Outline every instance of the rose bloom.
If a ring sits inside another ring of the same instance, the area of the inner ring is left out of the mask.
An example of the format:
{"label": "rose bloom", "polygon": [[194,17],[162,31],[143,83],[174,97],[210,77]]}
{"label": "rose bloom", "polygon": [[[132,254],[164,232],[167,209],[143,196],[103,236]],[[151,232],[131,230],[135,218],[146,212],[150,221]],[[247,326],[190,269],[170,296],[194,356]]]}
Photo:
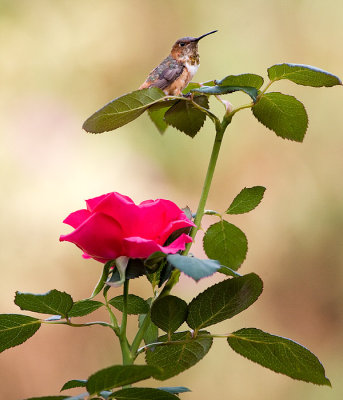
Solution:
{"label": "rose bloom", "polygon": [[60,236],[60,241],[68,241],[73,243],[83,250],[85,258],[91,258],[104,263],[122,256],[130,258],[146,258],[155,252],[160,251],[170,255],[185,249],[185,244],[192,241],[191,237],[183,233],[170,244],[165,244],[170,235],[177,230],[194,226],[181,209],[171,201],[162,199],[144,201],[137,206],[129,197],[113,192],[86,201],[87,209],[81,209],[70,214],[63,222],[72,226],[75,230],[69,234]]}

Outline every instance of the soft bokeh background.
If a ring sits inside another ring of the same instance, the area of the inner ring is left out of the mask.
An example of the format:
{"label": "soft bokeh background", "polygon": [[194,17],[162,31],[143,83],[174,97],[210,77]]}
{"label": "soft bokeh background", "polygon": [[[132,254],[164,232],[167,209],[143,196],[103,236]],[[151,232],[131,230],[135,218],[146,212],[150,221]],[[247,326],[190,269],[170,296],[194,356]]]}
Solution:
{"label": "soft bokeh background", "polygon": [[[78,300],[89,295],[101,271],[101,265],[94,261],[82,260],[79,249],[58,240],[59,235],[70,231],[61,221],[67,214],[84,206],[84,199],[115,190],[130,196],[137,202],[150,198],[168,198],[181,205],[196,208],[213,138],[213,127],[209,121],[194,140],[170,128],[162,138],[145,115],[117,131],[100,135],[87,134],[81,130],[82,122],[92,113],[110,100],[139,86],[153,67],[165,57],[176,39],[186,35],[196,36],[215,29],[220,31],[200,42],[201,66],[195,79],[202,81],[251,71],[266,76],[266,68],[282,61],[310,64],[343,76],[343,2],[338,0],[239,1],[229,0],[196,1],[88,0],[0,0],[0,174],[1,181],[0,214],[1,272],[0,313],[18,312],[12,301],[15,290],[38,293],[54,288],[65,290]],[[249,362],[231,351],[224,340],[217,340],[205,360],[165,384],[189,386],[194,392],[181,396],[185,399],[303,399],[341,399],[343,395],[342,368],[343,188],[342,87],[316,89],[297,86],[286,81],[275,84],[274,89],[295,95],[306,104],[310,120],[308,133],[303,144],[291,143],[278,138],[255,121],[248,109],[235,117],[224,143],[207,208],[223,211],[244,186],[263,185],[267,187],[264,201],[253,213],[230,219],[245,231],[249,240],[249,253],[241,273],[254,271],[262,277],[265,287],[263,295],[255,305],[239,316],[216,327],[218,333],[252,326],[293,339],[307,346],[321,359],[333,384],[333,389],[318,387],[289,379]],[[63,383],[70,378],[85,378],[95,370],[120,362],[118,344],[105,328],[76,329],[45,326],[25,344],[2,353],[0,359],[0,398],[9,400],[58,393]],[[183,277],[175,292],[189,300],[218,277],[195,284]],[[151,291],[143,278],[131,284],[135,293],[148,298]],[[244,95],[231,95],[231,101],[237,105],[247,101]],[[202,257],[200,238],[195,252]],[[129,324],[133,331],[136,323],[133,319]],[[219,106],[214,104],[214,111],[221,112]]]}

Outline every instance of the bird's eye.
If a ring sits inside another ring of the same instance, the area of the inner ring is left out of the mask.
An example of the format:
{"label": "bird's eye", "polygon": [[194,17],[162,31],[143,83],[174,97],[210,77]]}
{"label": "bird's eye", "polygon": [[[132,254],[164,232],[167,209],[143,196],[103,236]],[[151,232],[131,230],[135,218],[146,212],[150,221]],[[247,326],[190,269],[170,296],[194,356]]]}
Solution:
{"label": "bird's eye", "polygon": [[179,45],[181,47],[185,46],[185,42],[180,42]]}

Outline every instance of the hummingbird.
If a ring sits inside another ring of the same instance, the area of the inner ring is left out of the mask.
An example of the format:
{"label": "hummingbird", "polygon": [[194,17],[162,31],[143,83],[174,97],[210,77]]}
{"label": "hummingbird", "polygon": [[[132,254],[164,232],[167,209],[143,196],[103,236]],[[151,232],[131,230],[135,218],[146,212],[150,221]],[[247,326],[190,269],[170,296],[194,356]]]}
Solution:
{"label": "hummingbird", "polygon": [[178,96],[182,95],[182,91],[192,79],[199,67],[199,61],[198,44],[199,40],[218,31],[215,30],[198,37],[185,37],[178,39],[172,47],[170,55],[163,60],[156,68],[152,70],[144,83],[138,88],[143,89],[151,87],[157,87],[163,90],[166,95]]}

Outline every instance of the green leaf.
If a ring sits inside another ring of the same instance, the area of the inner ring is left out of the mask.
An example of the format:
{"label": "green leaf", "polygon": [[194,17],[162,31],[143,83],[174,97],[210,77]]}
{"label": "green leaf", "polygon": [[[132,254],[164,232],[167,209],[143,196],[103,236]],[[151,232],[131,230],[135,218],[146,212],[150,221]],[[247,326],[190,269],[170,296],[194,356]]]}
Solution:
{"label": "green leaf", "polygon": [[[153,351],[149,350],[146,353],[146,361],[148,365],[157,366],[163,371],[154,374],[154,378],[161,380],[165,380],[182,372],[190,368],[201,360],[208,352],[211,347],[214,338],[207,336],[208,332],[200,332],[196,338],[193,338],[190,332],[180,332],[171,335],[172,344],[168,345],[160,345],[155,347]],[[168,335],[165,335],[158,338],[159,342],[168,342]]]}
{"label": "green leaf", "polygon": [[225,266],[222,266],[218,271],[218,272],[228,276],[234,277],[238,277],[243,276],[232,269]]}
{"label": "green leaf", "polygon": [[216,324],[227,319],[231,318],[246,309],[255,302],[263,290],[263,283],[259,276],[253,273],[251,273],[243,276],[225,280],[210,287],[193,299],[189,305],[189,311],[187,319],[187,323],[192,329],[197,330]]}
{"label": "green leaf", "polygon": [[201,87],[200,83],[194,82],[190,82],[182,92],[183,94],[187,94],[188,93],[193,89]]}
{"label": "green leaf", "polygon": [[158,285],[160,281],[160,275],[163,268],[163,266],[155,271],[147,274],[147,278],[151,284],[153,289],[154,290]]}
{"label": "green leaf", "polygon": [[189,83],[185,89],[184,88],[182,92],[183,94],[187,94],[189,93],[194,89],[201,88],[199,87],[206,86],[215,86],[215,82],[217,81],[212,80],[210,81],[204,82],[200,84],[201,83],[191,82]]}
{"label": "green leaf", "polygon": [[[146,345],[149,344],[156,342],[158,337],[158,328],[151,320],[150,322],[147,329],[146,330],[143,338],[144,342]],[[147,315],[148,314],[140,314],[138,318],[138,324],[140,328],[142,325]]]}
{"label": "green leaf", "polygon": [[218,271],[219,268],[221,267],[218,261],[212,260],[202,260],[195,257],[189,256],[184,256],[177,254],[172,255],[168,255],[167,260],[170,264],[184,273],[188,276],[192,278],[196,281],[198,281],[203,278],[211,275]]}
{"label": "green leaf", "polygon": [[175,395],[159,389],[153,388],[149,388],[135,387],[133,388],[128,388],[117,391],[112,394],[109,398],[114,398],[118,400],[179,400],[179,397]]}
{"label": "green leaf", "polygon": [[216,82],[216,80],[209,80],[211,81],[202,82],[202,85],[207,86],[215,86]]}
{"label": "green leaf", "polygon": [[305,108],[302,103],[292,96],[276,92],[271,92],[262,95],[252,109],[253,114],[257,119],[260,122],[268,128],[272,130],[279,136],[283,138],[299,142],[303,141],[308,125],[308,118]]}
{"label": "green leaf", "polygon": [[71,309],[68,313],[68,317],[79,317],[87,315],[95,311],[105,304],[102,303],[102,302],[85,299],[86,300],[81,300],[74,303]]}
{"label": "green leaf", "polygon": [[201,86],[203,87],[193,89],[192,92],[201,93],[209,95],[220,95],[232,93],[237,91],[241,91],[249,95],[253,100],[255,102],[257,98],[258,94],[258,93],[257,89],[253,87],[243,86]]}
{"label": "green leaf", "polygon": [[294,379],[301,380],[321,385],[326,385],[331,386],[330,380],[326,378],[324,368],[316,356],[307,349],[299,344],[289,339],[272,335],[255,328],[244,328],[232,333],[227,339],[231,348],[239,354],[259,364],[276,372],[284,374]]}
{"label": "green leaf", "polygon": [[21,344],[34,335],[41,325],[40,320],[28,316],[17,314],[0,314],[0,353],[5,350],[9,348],[14,347]]}
{"label": "green leaf", "polygon": [[180,100],[165,113],[165,120],[167,124],[172,126],[185,133],[189,136],[193,138],[201,128],[205,121],[206,117],[206,113],[193,105],[193,101],[202,107],[208,110],[208,100],[206,96],[196,96],[192,101],[187,99]]}
{"label": "green leaf", "polygon": [[[144,314],[148,313],[150,308],[147,302],[142,298],[138,296],[131,294],[130,293],[127,297],[127,313],[130,314]],[[119,295],[119,296],[112,298],[109,302],[111,305],[120,311],[123,312],[124,295]]]}
{"label": "green leaf", "polygon": [[103,369],[91,375],[88,379],[86,387],[90,395],[99,393],[103,390],[107,390],[118,387],[130,384],[147,379],[159,372],[159,369],[153,366],[141,365],[116,365]]}
{"label": "green leaf", "polygon": [[151,270],[156,270],[160,265],[163,260],[165,260],[166,256],[166,254],[160,251],[159,251],[152,253],[148,258],[144,260],[144,265],[150,269]]}
{"label": "green leaf", "polygon": [[113,260],[111,260],[104,265],[102,274],[96,286],[93,291],[93,292],[89,298],[90,299],[94,298],[97,294],[99,294],[105,285],[107,279],[110,272],[110,269],[112,265],[116,265],[115,264]]}
{"label": "green leaf", "polygon": [[168,126],[168,125],[164,120],[164,116],[166,112],[170,107],[166,107],[164,108],[160,108],[156,109],[150,108],[148,110],[148,114],[151,120],[154,124],[160,133],[161,134],[163,134],[166,130]]}
{"label": "green leaf", "polygon": [[302,85],[316,87],[323,87],[321,86],[331,87],[337,85],[342,85],[341,80],[336,76],[326,71],[312,66],[307,65],[284,63],[274,65],[268,69],[268,75],[271,81],[275,81],[285,79],[292,81],[297,84]]}
{"label": "green leaf", "polygon": [[[173,268],[166,260],[166,254],[161,252],[155,252],[144,261],[144,265],[146,266],[148,270],[147,277],[151,284],[153,288],[161,286],[165,280],[169,279],[169,277]],[[168,239],[164,245],[167,246]]]}
{"label": "green leaf", "polygon": [[165,97],[155,103],[150,106],[149,105],[149,110],[156,111],[160,109],[164,109],[169,108],[174,105],[179,101],[182,100],[186,100],[186,99],[180,96],[173,97],[171,98],[167,96],[165,96]]}
{"label": "green leaf", "polygon": [[244,188],[235,198],[225,213],[228,214],[239,214],[246,213],[252,210],[257,207],[262,200],[266,188],[261,186],[256,186],[249,188]]}
{"label": "green leaf", "polygon": [[138,117],[152,105],[158,102],[166,96],[162,90],[154,87],[155,88],[150,88],[141,90],[137,90],[119,97],[109,103],[89,117],[83,124],[83,129],[91,133],[100,133],[116,129],[132,121]]}
{"label": "green leaf", "polygon": [[238,269],[245,259],[248,247],[247,239],[245,235],[238,227],[223,220],[210,226],[203,237],[203,246],[207,256],[212,259],[218,260],[220,264],[228,267],[234,270]]}
{"label": "green leaf", "polygon": [[181,387],[158,387],[157,389],[163,390],[170,393],[174,394],[178,394],[187,392],[191,392],[191,390],[189,388],[180,386]]}
{"label": "green leaf", "polygon": [[151,120],[162,135],[164,133],[168,126],[164,119],[164,116],[167,110],[172,106],[178,102],[178,100],[161,100],[148,108],[148,114]]}
{"label": "green leaf", "polygon": [[163,284],[165,282],[169,279],[174,269],[174,267],[168,262],[167,261],[161,270],[159,276],[159,280],[158,287],[160,288]]}
{"label": "green leaf", "polygon": [[188,307],[186,302],[178,297],[170,295],[167,295],[155,301],[151,309],[151,319],[153,323],[164,331],[170,334],[176,331],[187,318]]}
{"label": "green leaf", "polygon": [[47,314],[60,315],[66,318],[68,311],[73,307],[73,300],[71,296],[65,292],[61,292],[55,289],[54,289],[44,294],[36,294],[16,292],[14,303],[18,306],[23,310],[25,310]]}
{"label": "green leaf", "polygon": [[61,390],[62,391],[69,389],[81,387],[86,387],[87,381],[87,380],[74,379],[66,382],[63,386]]}
{"label": "green leaf", "polygon": [[263,84],[264,80],[261,76],[255,74],[245,73],[247,74],[234,75],[230,75],[226,77],[221,80],[216,82],[218,86],[244,86],[253,87],[257,89],[260,89]]}

